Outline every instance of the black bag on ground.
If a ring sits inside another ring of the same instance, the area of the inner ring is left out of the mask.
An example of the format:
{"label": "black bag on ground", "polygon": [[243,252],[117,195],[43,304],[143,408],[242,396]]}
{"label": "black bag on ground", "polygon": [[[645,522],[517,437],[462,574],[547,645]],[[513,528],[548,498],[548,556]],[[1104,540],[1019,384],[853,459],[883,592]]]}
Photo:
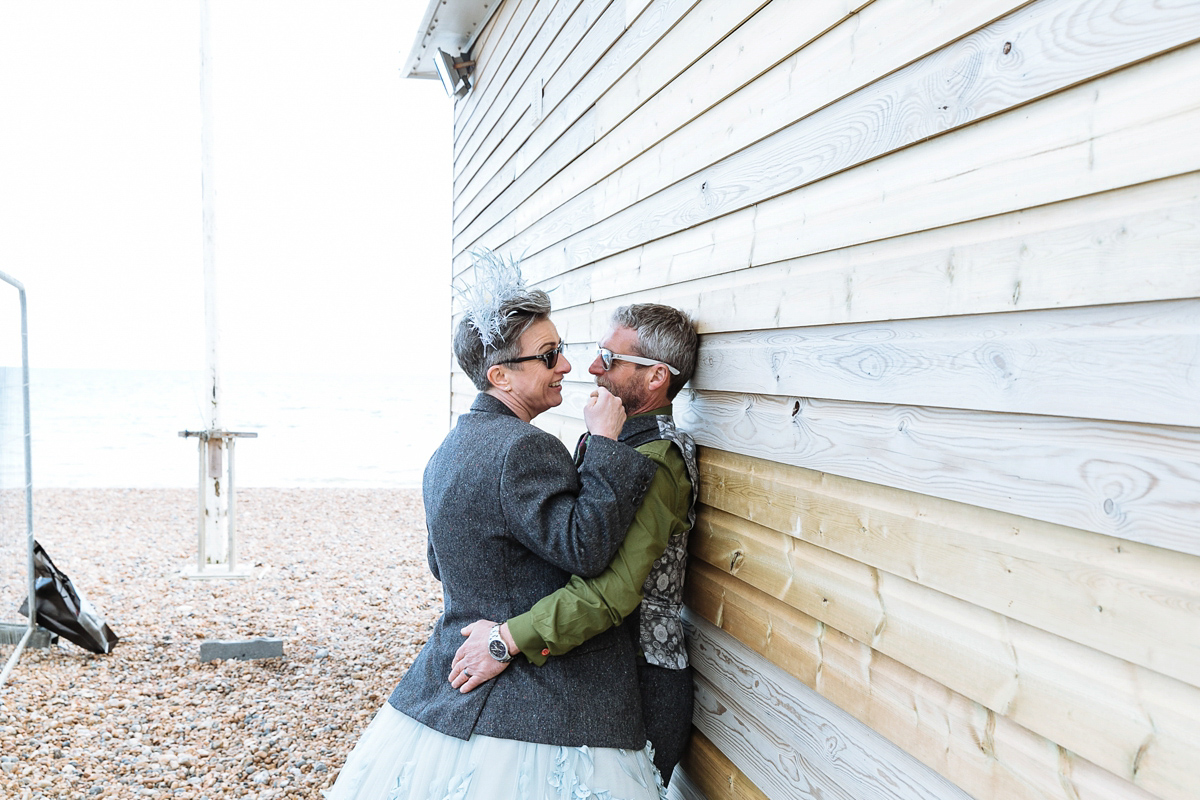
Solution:
{"label": "black bag on ground", "polygon": [[[87,600],[79,596],[68,576],[56,568],[40,544],[34,541],[34,566],[36,609],[36,621],[39,626],[66,639],[91,652],[104,654],[109,653],[118,640],[118,636],[112,631]],[[19,614],[29,617],[28,597],[21,604]]]}

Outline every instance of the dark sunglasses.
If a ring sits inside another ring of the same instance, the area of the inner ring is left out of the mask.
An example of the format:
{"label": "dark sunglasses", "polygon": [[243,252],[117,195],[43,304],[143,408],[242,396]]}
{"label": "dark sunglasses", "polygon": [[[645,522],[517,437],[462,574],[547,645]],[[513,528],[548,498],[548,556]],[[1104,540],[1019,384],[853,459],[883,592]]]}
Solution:
{"label": "dark sunglasses", "polygon": [[554,369],[557,363],[559,356],[566,347],[565,343],[561,342],[557,347],[544,353],[529,356],[525,356],[500,362],[504,364],[513,364],[536,360],[542,361],[547,369]]}
{"label": "dark sunglasses", "polygon": [[605,371],[612,370],[613,360],[621,360],[644,366],[652,366],[661,364],[667,368],[672,375],[680,375],[678,370],[665,362],[650,359],[642,357],[615,353],[607,348],[602,347],[598,347],[597,352]]}

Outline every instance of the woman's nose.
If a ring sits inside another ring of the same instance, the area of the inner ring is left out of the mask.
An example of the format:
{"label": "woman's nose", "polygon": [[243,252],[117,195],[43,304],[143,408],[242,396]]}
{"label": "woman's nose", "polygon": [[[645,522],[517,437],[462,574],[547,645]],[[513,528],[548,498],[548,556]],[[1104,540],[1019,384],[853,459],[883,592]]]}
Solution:
{"label": "woman's nose", "polygon": [[555,369],[556,372],[565,375],[571,371],[572,367],[564,352],[560,354]]}

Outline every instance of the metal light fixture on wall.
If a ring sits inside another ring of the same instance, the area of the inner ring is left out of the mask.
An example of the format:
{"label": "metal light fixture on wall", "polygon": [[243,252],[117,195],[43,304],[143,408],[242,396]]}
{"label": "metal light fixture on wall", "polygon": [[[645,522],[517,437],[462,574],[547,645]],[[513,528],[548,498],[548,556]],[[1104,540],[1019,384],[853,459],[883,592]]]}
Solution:
{"label": "metal light fixture on wall", "polygon": [[439,76],[448,95],[455,97],[465,95],[470,88],[469,72],[475,61],[459,61],[459,57],[452,56],[440,48],[435,55],[434,62]]}

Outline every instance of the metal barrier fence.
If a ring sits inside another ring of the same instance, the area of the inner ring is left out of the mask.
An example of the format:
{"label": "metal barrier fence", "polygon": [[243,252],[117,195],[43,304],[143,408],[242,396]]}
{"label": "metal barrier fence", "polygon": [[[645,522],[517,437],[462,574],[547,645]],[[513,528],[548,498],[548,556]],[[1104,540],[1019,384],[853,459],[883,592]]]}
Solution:
{"label": "metal barrier fence", "polygon": [[[32,484],[27,315],[25,288],[21,283],[0,271],[0,634],[17,641],[0,646],[9,651],[0,675],[1,689],[37,629],[35,609],[31,607],[29,619],[22,619],[16,611],[22,600],[34,594]],[[16,292],[8,291],[10,285]]]}

